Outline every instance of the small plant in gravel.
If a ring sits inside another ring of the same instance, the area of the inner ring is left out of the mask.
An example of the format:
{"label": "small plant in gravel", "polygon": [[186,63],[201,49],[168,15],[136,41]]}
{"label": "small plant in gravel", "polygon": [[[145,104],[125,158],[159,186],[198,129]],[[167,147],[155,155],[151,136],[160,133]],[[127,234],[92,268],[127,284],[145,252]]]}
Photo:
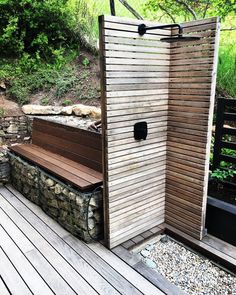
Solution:
{"label": "small plant in gravel", "polygon": [[82,64],[86,67],[88,67],[90,63],[89,59],[86,57],[85,57],[82,62]]}

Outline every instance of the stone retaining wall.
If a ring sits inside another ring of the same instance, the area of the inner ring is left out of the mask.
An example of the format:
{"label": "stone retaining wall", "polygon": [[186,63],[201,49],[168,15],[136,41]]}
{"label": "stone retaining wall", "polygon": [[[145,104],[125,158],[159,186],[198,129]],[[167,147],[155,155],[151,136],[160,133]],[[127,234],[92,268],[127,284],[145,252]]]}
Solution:
{"label": "stone retaining wall", "polygon": [[0,186],[1,186],[9,182],[10,178],[10,171],[9,158],[6,150],[0,148]]}
{"label": "stone retaining wall", "polygon": [[30,164],[15,156],[10,153],[11,175],[11,179],[13,186],[27,198],[38,205],[49,215],[58,222],[71,233],[76,236],[87,242],[91,241],[92,238],[97,240],[97,239],[101,238],[103,226],[102,209],[102,192],[100,191],[84,193],[74,189],[51,176],[37,167]]}
{"label": "stone retaining wall", "polygon": [[28,143],[30,140],[31,132],[30,134],[29,124],[29,120],[27,116],[21,115],[23,116],[16,116],[4,117],[0,118],[0,146],[3,145],[9,145],[17,143]]}

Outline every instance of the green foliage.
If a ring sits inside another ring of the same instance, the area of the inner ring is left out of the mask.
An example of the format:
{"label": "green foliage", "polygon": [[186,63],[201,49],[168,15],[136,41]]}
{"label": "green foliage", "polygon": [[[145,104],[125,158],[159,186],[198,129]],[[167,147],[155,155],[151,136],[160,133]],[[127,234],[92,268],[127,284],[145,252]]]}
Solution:
{"label": "green foliage", "polygon": [[[231,31],[222,31],[221,34],[220,46],[219,57],[218,69],[217,78],[217,85],[220,90],[229,93],[227,94],[233,97],[236,97],[236,48],[235,44],[236,36],[236,30]],[[227,24],[224,24],[224,27],[232,28],[236,27],[236,17],[232,17],[228,19]]]}
{"label": "green foliage", "polygon": [[88,67],[90,63],[89,59],[86,57],[85,57],[82,62],[82,64],[86,67]]}
{"label": "green foliage", "polygon": [[160,15],[160,11],[164,16],[173,22],[187,21],[188,20],[205,18],[214,15],[218,15],[224,18],[230,14],[236,12],[236,4],[235,0],[215,0],[211,1],[201,0],[187,0],[183,1],[175,0],[149,0],[145,5],[145,12],[150,18],[150,10],[153,17]]}
{"label": "green foliage", "polygon": [[75,24],[75,20],[70,9],[67,4],[69,0],[46,0],[42,1],[34,0],[2,0],[0,3],[1,18],[0,19],[0,49],[1,55],[10,56],[20,56],[25,52],[46,58],[47,59],[55,55],[55,50],[62,48],[67,48],[78,44],[79,37],[74,30]]}
{"label": "green foliage", "polygon": [[222,180],[226,180],[232,178],[236,175],[236,170],[230,169],[225,170],[219,169],[214,170],[211,174],[211,177],[214,179],[224,181]]}
{"label": "green foliage", "polygon": [[72,104],[72,101],[69,99],[67,99],[63,101],[62,104],[64,106],[68,106]]}
{"label": "green foliage", "polygon": [[67,68],[60,72],[60,74],[55,82],[56,90],[56,96],[57,98],[61,98],[64,95],[76,84],[77,80],[77,78],[73,68]]}
{"label": "green foliage", "polygon": [[0,107],[0,118],[3,118],[5,114],[5,111],[3,107]]}
{"label": "green foliage", "polygon": [[41,105],[44,105],[45,106],[49,104],[49,99],[45,97],[46,98],[41,99],[40,101]]}

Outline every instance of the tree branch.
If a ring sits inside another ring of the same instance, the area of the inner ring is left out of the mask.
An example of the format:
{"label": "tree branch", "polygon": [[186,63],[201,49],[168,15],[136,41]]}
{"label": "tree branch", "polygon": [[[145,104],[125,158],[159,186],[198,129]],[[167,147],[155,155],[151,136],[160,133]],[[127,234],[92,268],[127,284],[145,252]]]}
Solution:
{"label": "tree branch", "polygon": [[177,3],[185,7],[188,12],[192,15],[195,20],[197,19],[197,17],[196,13],[185,1],[179,0],[175,0]]}
{"label": "tree branch", "polygon": [[208,1],[205,7],[203,15],[203,18],[207,17],[206,16],[207,11],[210,5],[210,0],[208,0]]}
{"label": "tree branch", "polygon": [[235,28],[229,28],[221,29],[221,31],[232,31],[236,30],[236,26]]}
{"label": "tree branch", "polygon": [[142,16],[141,16],[128,4],[126,0],[118,0],[137,18],[138,19],[142,20],[143,19]]}
{"label": "tree branch", "polygon": [[174,23],[176,23],[175,19],[167,9],[165,8],[160,4],[158,4],[161,10],[165,12],[171,19],[173,22]]}

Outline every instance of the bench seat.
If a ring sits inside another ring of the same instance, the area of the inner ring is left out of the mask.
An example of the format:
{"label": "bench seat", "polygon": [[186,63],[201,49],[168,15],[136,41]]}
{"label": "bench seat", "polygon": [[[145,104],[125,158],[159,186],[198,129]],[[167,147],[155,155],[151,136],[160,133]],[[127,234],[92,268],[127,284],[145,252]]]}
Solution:
{"label": "bench seat", "polygon": [[55,176],[78,188],[82,191],[90,190],[99,186],[102,185],[103,177],[101,170],[101,160],[100,162],[101,147],[100,134],[96,134],[76,128],[38,119],[34,119],[33,128],[32,144],[25,144],[13,146],[9,149],[13,152],[24,159],[29,161]]}

